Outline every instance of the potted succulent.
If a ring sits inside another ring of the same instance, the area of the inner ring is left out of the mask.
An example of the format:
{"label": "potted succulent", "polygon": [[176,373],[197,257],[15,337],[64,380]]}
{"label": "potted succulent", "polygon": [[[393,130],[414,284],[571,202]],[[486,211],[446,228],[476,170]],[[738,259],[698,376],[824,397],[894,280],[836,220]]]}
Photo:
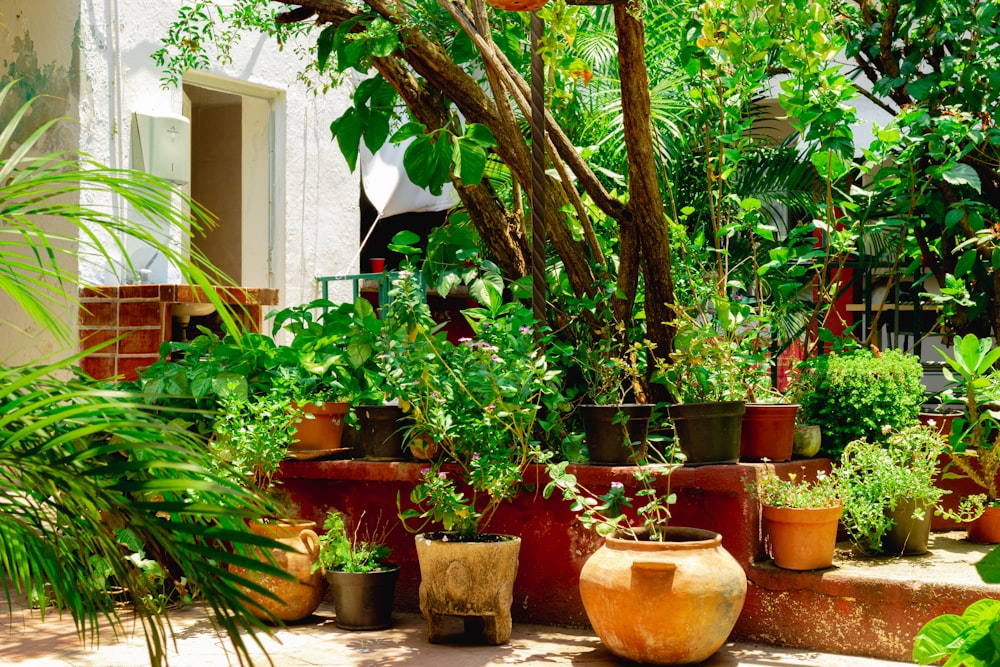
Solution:
{"label": "potted succulent", "polygon": [[604,544],[588,558],[580,573],[580,595],[591,626],[612,654],[631,661],[652,664],[690,664],[706,660],[724,644],[741,613],[748,585],[742,567],[721,545],[721,535],[707,530],[669,526],[670,506],[677,498],[670,492],[670,475],[679,465],[669,451],[670,459],[657,463],[643,462],[632,471],[636,482],[634,499],[643,503],[635,507],[623,482],[612,482],[607,489],[591,490],[582,486],[564,462],[549,462],[546,467],[551,480],[543,490],[544,498],[559,490],[585,526],[606,538]]}
{"label": "potted succulent", "polygon": [[[470,289],[486,306],[465,311],[476,338],[450,344],[433,320],[421,294],[423,288],[412,271],[403,270],[392,286],[392,299],[384,314],[395,334],[377,360],[386,381],[412,419],[408,437],[432,441],[442,453],[426,467],[411,494],[409,508],[399,499],[401,521],[414,533],[421,578],[419,598],[431,643],[442,640],[442,622],[446,616],[466,616],[470,628],[481,618],[484,640],[491,644],[507,643],[512,629],[510,612],[521,537],[488,533],[486,527],[500,503],[520,493],[525,468],[542,455],[535,436],[550,426],[546,419],[559,417],[555,376],[534,337],[531,312],[520,304],[504,304],[496,284],[475,284]],[[453,577],[456,567],[469,576]]]}
{"label": "potted succulent", "polygon": [[788,392],[789,397],[801,405],[800,418],[803,422],[820,426],[822,437],[822,454],[837,458],[847,443],[863,437],[873,441],[881,439],[883,426],[898,429],[916,422],[924,397],[925,388],[922,382],[922,367],[918,357],[893,349],[882,351],[857,349],[828,354],[809,359],[799,364],[796,375]]}
{"label": "potted succulent", "polygon": [[831,567],[837,540],[837,527],[843,508],[836,479],[820,470],[812,480],[807,480],[804,474],[792,473],[785,478],[779,477],[772,467],[766,465],[758,470],[753,486],[767,530],[774,564],[787,570],[814,570]]}
{"label": "potted succulent", "polygon": [[804,474],[793,473],[784,478],[779,477],[771,466],[759,469],[753,484],[753,491],[760,504],[770,543],[771,554],[776,566],[792,570],[810,570],[831,567],[836,544],[838,525],[843,506],[836,478],[820,471],[813,480],[807,480]]}
{"label": "potted succulent", "polygon": [[1000,400],[1000,375],[992,368],[1000,358],[1000,348],[994,348],[989,338],[980,339],[971,334],[955,338],[953,352],[950,356],[939,349],[947,363],[944,374],[950,385],[943,394],[943,404],[960,407],[963,415],[954,419],[945,446],[954,468],[981,488],[984,492],[963,498],[957,511],[943,513],[950,518],[969,522],[968,533],[970,541],[986,543],[1000,543],[1000,497],[998,493],[998,474],[1000,470],[1000,447],[996,444],[1000,433],[1000,423],[988,404]]}
{"label": "potted succulent", "polygon": [[944,440],[935,428],[917,423],[900,429],[884,428],[884,442],[871,442],[864,438],[850,442],[842,452],[841,461],[833,472],[839,483],[844,504],[842,524],[853,542],[864,552],[906,556],[926,553],[932,512],[946,492],[935,485],[938,472],[938,459],[944,449]]}
{"label": "potted succulent", "polygon": [[399,565],[385,562],[391,551],[385,544],[385,535],[360,537],[356,528],[353,534],[348,532],[343,516],[336,512],[327,512],[323,527],[325,531],[319,538],[319,555],[313,570],[323,568],[330,588],[338,627],[349,630],[371,630],[390,627],[396,583],[400,569]]}

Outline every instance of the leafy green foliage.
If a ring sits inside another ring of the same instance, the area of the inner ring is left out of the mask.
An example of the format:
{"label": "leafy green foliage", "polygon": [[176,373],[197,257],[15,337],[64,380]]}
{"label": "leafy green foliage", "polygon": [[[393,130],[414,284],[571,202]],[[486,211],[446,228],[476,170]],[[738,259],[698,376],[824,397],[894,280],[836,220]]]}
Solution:
{"label": "leafy green foliage", "polygon": [[922,370],[919,359],[897,350],[887,350],[877,355],[868,350],[860,350],[853,353],[823,355],[803,362],[788,396],[801,404],[800,420],[821,426],[824,453],[838,458],[848,442],[861,438],[879,442],[883,437],[883,428],[898,430],[915,422],[924,398],[924,388],[921,382]]}
{"label": "leafy green foliage", "polygon": [[753,485],[753,491],[762,505],[773,507],[801,509],[838,507],[843,504],[837,478],[822,471],[818,472],[815,479],[810,481],[803,475],[792,473],[786,478],[780,478],[772,468],[765,468],[758,473]]}
{"label": "leafy green foliage", "polygon": [[960,616],[949,614],[936,617],[924,625],[918,632],[914,640],[913,659],[922,666],[942,662],[945,667],[989,667],[1000,662],[1000,600],[983,599],[971,604]]}
{"label": "leafy green foliage", "polygon": [[343,516],[332,511],[328,513],[323,525],[326,532],[319,537],[320,550],[317,562],[313,564],[314,570],[322,567],[328,570],[359,573],[376,571],[382,568],[391,551],[380,539],[360,539],[356,531],[353,535],[348,532]]}

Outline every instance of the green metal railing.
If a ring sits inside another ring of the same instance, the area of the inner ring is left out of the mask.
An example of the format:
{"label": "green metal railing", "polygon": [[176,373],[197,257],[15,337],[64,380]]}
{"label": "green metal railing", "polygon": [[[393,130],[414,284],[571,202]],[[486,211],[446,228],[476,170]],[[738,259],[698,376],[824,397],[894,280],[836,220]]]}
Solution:
{"label": "green metal railing", "polygon": [[[385,307],[391,300],[389,292],[393,281],[400,276],[400,272],[388,271],[378,273],[371,273],[349,274],[338,276],[325,276],[315,278],[321,287],[322,299],[329,300],[330,287],[331,283],[345,281],[352,281],[352,300],[357,300],[361,293],[361,281],[372,281],[377,283],[378,291],[378,305],[380,309]],[[423,278],[418,273],[418,279],[423,283]]]}

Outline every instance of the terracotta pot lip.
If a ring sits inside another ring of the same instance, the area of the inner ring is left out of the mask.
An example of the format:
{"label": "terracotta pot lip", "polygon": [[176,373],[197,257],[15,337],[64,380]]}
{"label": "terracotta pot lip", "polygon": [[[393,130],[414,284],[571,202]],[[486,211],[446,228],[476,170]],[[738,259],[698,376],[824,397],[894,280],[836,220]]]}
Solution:
{"label": "terracotta pot lip", "polygon": [[762,505],[764,517],[776,519],[783,518],[787,519],[794,517],[795,521],[808,522],[816,522],[831,521],[839,519],[843,511],[843,504],[834,507],[802,508],[776,507],[767,505]]}
{"label": "terracotta pot lip", "polygon": [[254,521],[250,521],[250,527],[252,532],[263,537],[289,536],[298,535],[303,529],[315,530],[318,524],[314,521],[305,519],[275,519],[268,522]]}
{"label": "terracotta pot lip", "polygon": [[761,410],[772,409],[779,409],[788,410],[793,408],[797,409],[801,407],[801,404],[795,403],[768,403],[746,402],[746,408],[749,409]]}
{"label": "terracotta pot lip", "polygon": [[328,401],[318,405],[314,403],[291,403],[295,409],[312,414],[329,414],[346,413],[350,407],[348,402],[338,401]]}
{"label": "terracotta pot lip", "polygon": [[[721,545],[722,537],[719,533],[708,530],[690,527],[668,527],[663,529],[667,539],[661,541],[639,540],[622,537],[617,537],[620,531],[613,536],[607,536],[605,546],[611,549],[622,550],[657,551],[670,550],[695,550],[709,548]],[[639,528],[635,532],[645,532],[645,528]]]}

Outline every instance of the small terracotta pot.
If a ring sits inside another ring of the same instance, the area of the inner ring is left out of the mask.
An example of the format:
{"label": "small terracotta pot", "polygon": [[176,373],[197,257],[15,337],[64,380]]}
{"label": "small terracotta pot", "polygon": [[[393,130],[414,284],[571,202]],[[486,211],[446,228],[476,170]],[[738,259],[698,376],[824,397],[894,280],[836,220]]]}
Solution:
{"label": "small terracotta pot", "polygon": [[831,508],[780,508],[763,505],[763,515],[770,538],[772,556],[776,565],[781,568],[792,570],[807,570],[827,568],[832,565],[836,542],[838,523],[843,510],[842,506]]}
{"label": "small terracotta pot", "polygon": [[780,462],[790,460],[792,456],[796,413],[800,406],[796,404],[761,404],[747,403],[742,419],[740,449],[740,461],[763,461]]}
{"label": "small terracotta pot", "polygon": [[290,449],[298,451],[322,451],[338,449],[341,445],[344,425],[344,420],[349,408],[348,402],[326,402],[321,405],[309,404],[299,404],[294,407],[308,415],[296,423],[296,429]]}
{"label": "small terracotta pot", "polygon": [[971,542],[987,544],[1000,544],[1000,507],[986,507],[982,516],[969,523],[967,529],[967,539]]}

